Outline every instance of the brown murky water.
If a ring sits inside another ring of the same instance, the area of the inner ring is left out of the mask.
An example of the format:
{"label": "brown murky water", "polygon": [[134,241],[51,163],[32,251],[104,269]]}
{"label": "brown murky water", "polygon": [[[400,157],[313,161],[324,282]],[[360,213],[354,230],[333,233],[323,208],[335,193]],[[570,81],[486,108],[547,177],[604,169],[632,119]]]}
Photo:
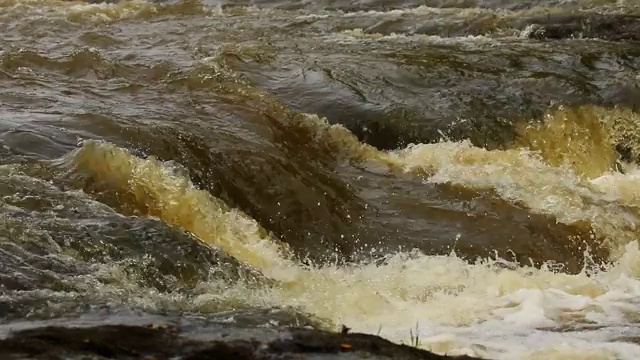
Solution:
{"label": "brown murky water", "polygon": [[[465,353],[490,358],[637,358],[640,346],[614,341],[636,336],[640,272],[636,222],[640,214],[640,114],[640,6],[631,1],[368,1],[217,1],[88,3],[46,0],[0,0],[0,224],[0,311],[5,323],[91,316],[98,312],[142,311],[148,314],[183,312],[216,319],[232,311],[238,324],[299,324],[301,314],[314,319],[316,326],[333,328],[345,322],[356,331],[376,333],[398,342],[409,341],[409,329],[419,324],[423,347],[441,353]],[[280,309],[265,317],[263,309]]]}

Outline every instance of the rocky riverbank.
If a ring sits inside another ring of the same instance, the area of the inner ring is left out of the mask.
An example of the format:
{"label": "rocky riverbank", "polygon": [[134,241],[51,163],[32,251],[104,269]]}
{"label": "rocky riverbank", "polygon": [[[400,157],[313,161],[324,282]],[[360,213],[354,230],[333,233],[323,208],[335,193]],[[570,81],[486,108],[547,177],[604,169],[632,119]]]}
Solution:
{"label": "rocky riverbank", "polygon": [[474,359],[466,356],[458,357],[440,356],[411,346],[394,344],[377,336],[354,333],[336,333],[300,328],[281,329],[277,330],[264,328],[248,329],[217,326],[199,329],[198,333],[189,334],[179,327],[163,324],[152,324],[144,326],[120,325],[105,325],[89,327],[74,327],[48,326],[17,331],[0,341],[0,351],[6,359],[190,359],[365,359]]}

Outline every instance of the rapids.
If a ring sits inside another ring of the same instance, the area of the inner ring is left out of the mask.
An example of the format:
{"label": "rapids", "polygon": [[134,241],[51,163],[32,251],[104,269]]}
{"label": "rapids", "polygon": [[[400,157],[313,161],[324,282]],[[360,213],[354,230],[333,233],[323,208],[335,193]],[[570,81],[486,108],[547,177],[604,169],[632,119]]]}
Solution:
{"label": "rapids", "polygon": [[222,324],[275,327],[302,326],[336,330],[342,325],[404,344],[419,333],[419,347],[441,354],[466,354],[489,359],[637,359],[640,355],[640,252],[637,223],[640,213],[640,6],[631,1],[578,0],[574,1],[457,0],[393,1],[126,1],[102,3],[50,0],[0,0],[0,333],[48,320],[76,324],[91,318],[123,319],[132,312],[153,318],[184,313]]}

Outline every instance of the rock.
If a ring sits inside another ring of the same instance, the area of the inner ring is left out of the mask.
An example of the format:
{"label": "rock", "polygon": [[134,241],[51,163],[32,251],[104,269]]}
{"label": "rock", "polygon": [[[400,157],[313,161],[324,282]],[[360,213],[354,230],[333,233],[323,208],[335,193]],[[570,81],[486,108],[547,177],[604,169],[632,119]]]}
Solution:
{"label": "rock", "polygon": [[579,38],[600,39],[610,41],[640,41],[640,17],[629,15],[617,15],[583,14],[577,13],[575,14],[562,14],[539,17],[528,19],[522,24],[529,24],[533,25],[533,29],[529,32],[527,36],[534,39],[558,39]]}
{"label": "rock", "polygon": [[357,333],[337,333],[299,328],[279,329],[255,328],[245,333],[245,338],[237,338],[243,330],[229,328],[226,334],[224,328],[218,328],[213,331],[200,329],[191,335],[172,325],[160,324],[151,324],[144,326],[118,325],[103,325],[91,327],[69,327],[51,326],[22,330],[14,333],[9,337],[0,341],[0,351],[3,355],[3,359],[65,359],[69,358],[96,359],[163,359],[178,358],[186,360],[207,359],[303,359],[307,358],[320,359],[401,359],[405,360],[420,359],[474,359],[466,356],[458,357],[441,356],[411,346],[394,344],[377,336]]}

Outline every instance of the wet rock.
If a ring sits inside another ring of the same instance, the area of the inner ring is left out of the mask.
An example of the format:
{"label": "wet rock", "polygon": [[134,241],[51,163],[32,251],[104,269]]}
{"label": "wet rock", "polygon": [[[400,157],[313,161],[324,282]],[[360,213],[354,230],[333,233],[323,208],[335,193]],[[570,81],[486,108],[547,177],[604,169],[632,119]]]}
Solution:
{"label": "wet rock", "polygon": [[177,327],[161,324],[151,324],[146,326],[106,325],[87,328],[74,328],[50,326],[25,330],[13,333],[10,337],[0,341],[0,352],[4,355],[3,359],[64,359],[68,358],[99,359],[158,359],[180,358],[185,360],[206,359],[355,359],[365,358],[370,359],[474,359],[466,356],[458,357],[441,356],[410,346],[395,344],[376,336],[356,333],[351,334],[335,333],[306,329],[290,329],[277,331],[272,329],[263,329],[261,335],[246,333],[252,337],[225,336],[225,332],[238,333],[237,329],[219,329],[212,335],[189,336]]}
{"label": "wet rock", "polygon": [[636,16],[626,15],[607,15],[585,14],[560,14],[562,15],[539,17],[527,20],[527,22],[532,25],[532,30],[527,33],[527,37],[534,39],[559,39],[582,38],[593,38],[611,41],[640,41],[640,18]]}

